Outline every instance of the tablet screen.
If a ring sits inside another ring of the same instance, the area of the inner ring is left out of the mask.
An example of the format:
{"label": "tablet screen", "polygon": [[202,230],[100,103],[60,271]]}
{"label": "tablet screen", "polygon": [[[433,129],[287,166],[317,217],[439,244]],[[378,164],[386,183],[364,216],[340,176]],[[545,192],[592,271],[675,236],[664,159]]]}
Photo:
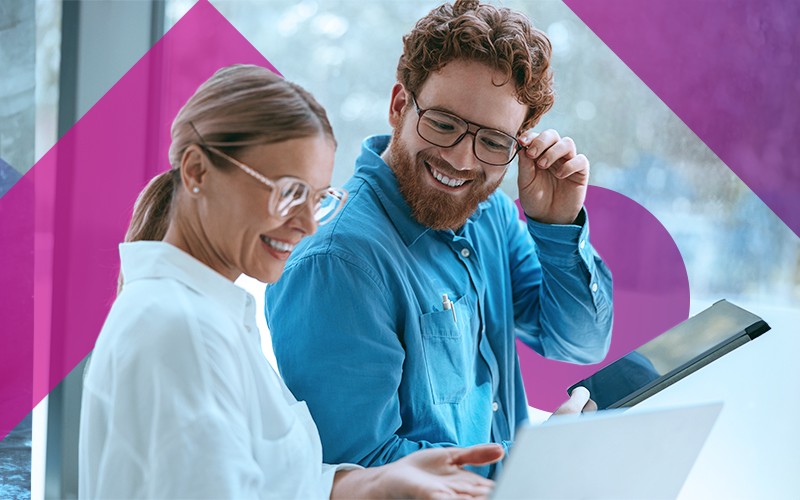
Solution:
{"label": "tablet screen", "polygon": [[632,405],[655,393],[716,358],[768,330],[769,326],[756,315],[723,300],[683,322],[599,371],[590,377],[570,387],[569,392],[579,385],[587,388],[599,409],[612,408]]}

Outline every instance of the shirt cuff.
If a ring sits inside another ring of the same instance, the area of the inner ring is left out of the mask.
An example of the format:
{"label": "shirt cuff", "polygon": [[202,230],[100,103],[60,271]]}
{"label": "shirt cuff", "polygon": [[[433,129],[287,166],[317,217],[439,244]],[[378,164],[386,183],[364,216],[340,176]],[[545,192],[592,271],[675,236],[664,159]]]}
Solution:
{"label": "shirt cuff", "polygon": [[361,465],[347,463],[339,464],[328,464],[322,463],[322,473],[320,485],[325,498],[330,498],[333,485],[333,482],[336,472],[341,471],[363,469]]}
{"label": "shirt cuff", "polygon": [[540,261],[561,266],[574,266],[582,261],[588,264],[590,257],[591,247],[588,243],[589,237],[589,229],[588,216],[584,206],[573,224],[549,224],[538,222],[526,216],[527,228],[538,248]]}
{"label": "shirt cuff", "polygon": [[503,447],[504,451],[504,455],[503,459],[507,458],[508,457],[512,447],[513,443],[512,441],[507,440],[503,440],[498,443],[499,444]]}

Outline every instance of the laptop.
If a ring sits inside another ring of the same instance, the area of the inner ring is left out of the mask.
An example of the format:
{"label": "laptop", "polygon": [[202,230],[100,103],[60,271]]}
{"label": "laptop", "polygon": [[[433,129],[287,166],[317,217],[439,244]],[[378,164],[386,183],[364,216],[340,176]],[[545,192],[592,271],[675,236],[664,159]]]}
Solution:
{"label": "laptop", "polygon": [[496,482],[492,499],[674,499],[678,495],[722,408],[721,402],[659,409],[606,410],[595,413],[554,417],[543,424],[528,426],[521,429]]}
{"label": "laptop", "polygon": [[758,316],[725,300],[720,300],[707,309],[686,320],[621,358],[601,369],[593,375],[575,384],[568,389],[569,394],[577,385],[586,387],[600,410],[633,406],[733,350],[758,337],[770,329],[769,325]]}

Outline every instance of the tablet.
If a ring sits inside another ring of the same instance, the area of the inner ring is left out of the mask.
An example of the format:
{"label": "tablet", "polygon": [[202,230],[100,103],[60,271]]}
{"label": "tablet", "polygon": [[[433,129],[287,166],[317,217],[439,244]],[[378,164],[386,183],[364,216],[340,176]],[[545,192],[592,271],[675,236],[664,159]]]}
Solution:
{"label": "tablet", "polygon": [[736,348],[768,331],[770,326],[758,316],[725,300],[720,300],[707,309],[690,318],[569,388],[568,393],[578,386],[586,387],[600,409],[627,407],[633,406]]}

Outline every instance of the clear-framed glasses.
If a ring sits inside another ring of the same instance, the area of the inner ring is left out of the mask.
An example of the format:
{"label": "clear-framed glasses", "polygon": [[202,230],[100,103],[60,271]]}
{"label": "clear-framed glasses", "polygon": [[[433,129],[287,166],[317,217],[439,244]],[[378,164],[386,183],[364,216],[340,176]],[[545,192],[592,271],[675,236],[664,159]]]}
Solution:
{"label": "clear-framed glasses", "polygon": [[[484,127],[478,124],[463,119],[453,114],[435,109],[421,109],[417,103],[415,94],[411,93],[412,101],[418,115],[417,131],[420,137],[431,144],[440,147],[447,148],[455,146],[468,134],[473,134],[473,154],[482,162],[495,166],[504,166],[510,163],[523,147],[515,137],[499,130]],[[470,131],[470,126],[474,127],[474,131]]]}
{"label": "clear-framed glasses", "polygon": [[307,203],[311,204],[314,217],[318,225],[323,225],[332,220],[345,203],[348,195],[344,189],[330,187],[314,192],[312,187],[304,181],[295,177],[287,176],[276,179],[269,179],[245,164],[211,146],[202,146],[208,151],[222,157],[271,189],[268,205],[268,213],[273,216],[281,218],[288,218],[300,212]]}
{"label": "clear-framed glasses", "polygon": [[316,191],[307,183],[301,179],[290,176],[286,176],[275,179],[268,178],[247,165],[239,161],[214,147],[207,145],[192,122],[190,124],[200,140],[200,146],[206,151],[222,157],[269,188],[270,192],[267,209],[268,214],[280,218],[288,218],[300,212],[306,204],[310,203],[315,220],[320,226],[330,222],[343,206],[348,196],[347,191],[339,188],[329,187]]}

